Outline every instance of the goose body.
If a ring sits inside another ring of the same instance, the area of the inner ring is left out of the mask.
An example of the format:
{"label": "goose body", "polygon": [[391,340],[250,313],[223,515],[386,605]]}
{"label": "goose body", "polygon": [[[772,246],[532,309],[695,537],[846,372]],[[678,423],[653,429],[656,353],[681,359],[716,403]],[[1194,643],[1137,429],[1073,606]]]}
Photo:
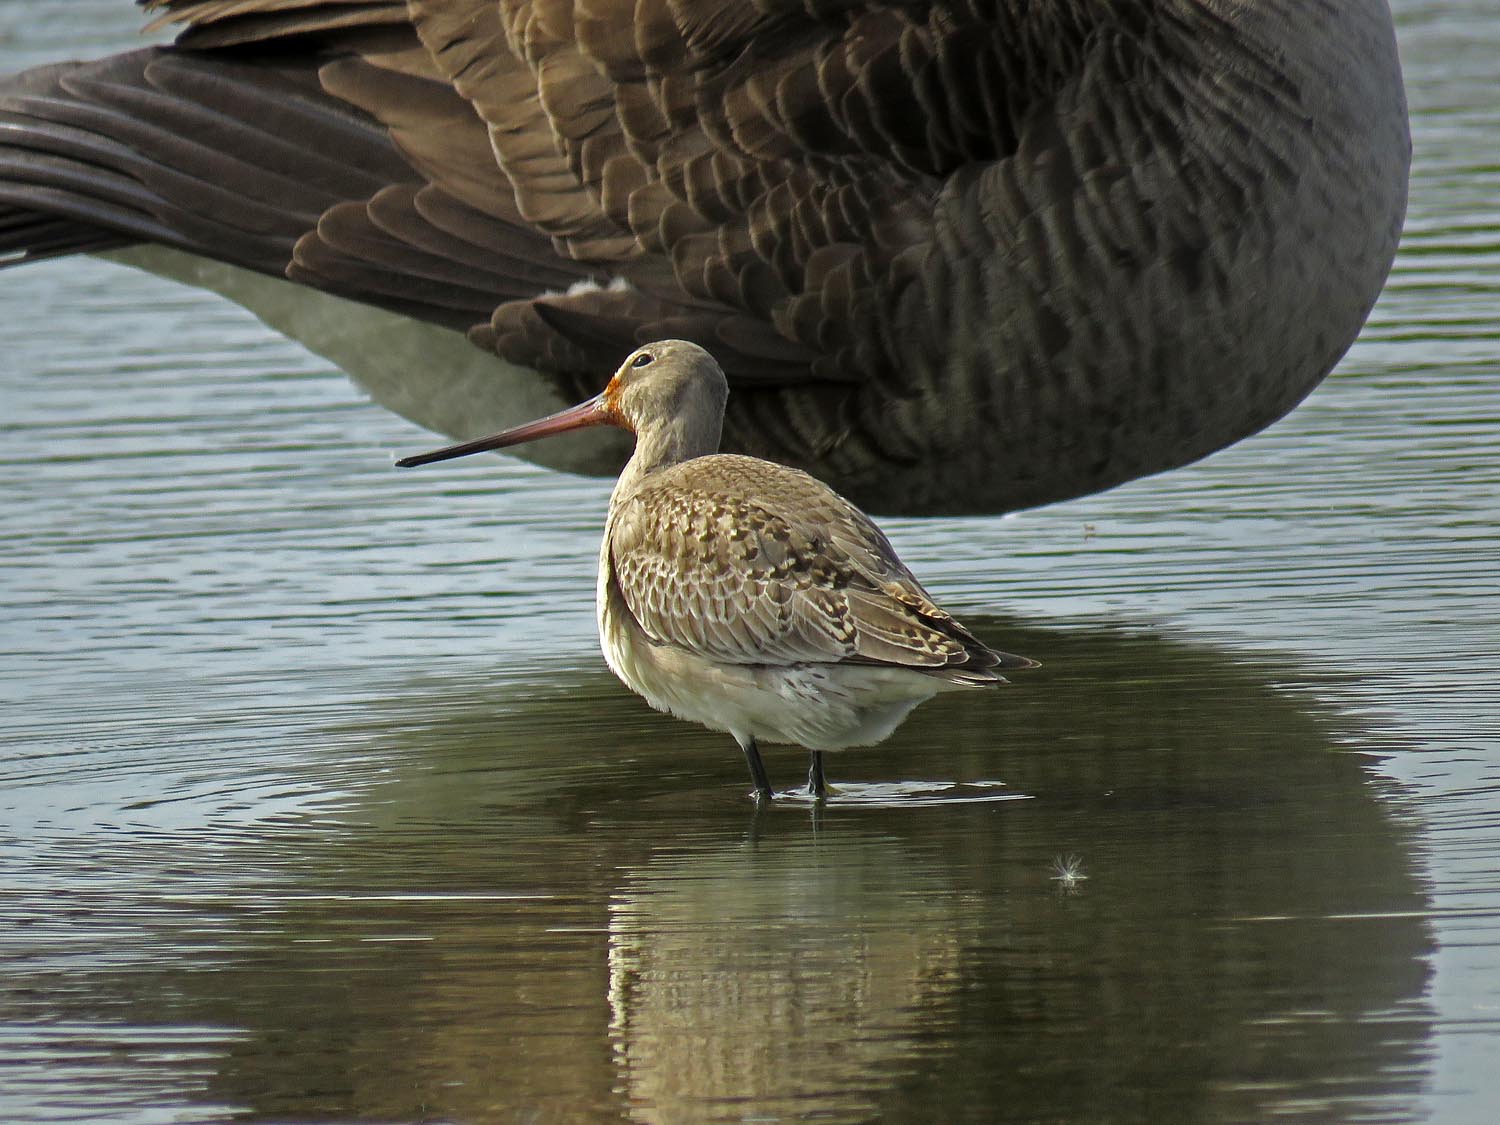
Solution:
{"label": "goose body", "polygon": [[1000,684],[1002,669],[1031,667],[1032,661],[991,650],[934,603],[870,518],[824,484],[797,470],[740,455],[716,454],[728,389],[722,371],[707,351],[687,341],[660,341],[633,352],[599,397],[540,422],[398,462],[410,466],[515,444],[585,426],[613,424],[636,434],[636,448],[614,488],[600,552],[597,603],[600,643],[611,670],[655,708],[734,736],[748,759],[759,797],[769,798],[770,787],[756,747],[763,742],[801,745],[814,753],[810,786],[823,793],[821,752],[878,743],[888,737],[915,707],[941,690]]}
{"label": "goose body", "polygon": [[[735,391],[724,422],[724,449],[804,468],[872,511],[996,512],[1073,496],[1189,462],[1269,424],[1311,391],[1355,338],[1388,273],[1404,212],[1409,150],[1402,85],[1387,0],[1108,0],[783,3],[779,0],[549,3],[521,0],[156,0],[146,6],[183,29],[178,45],[35,70],[0,82],[0,261],[96,251],[228,293],[340,363],[394,409],[461,438],[599,390],[595,373],[643,340],[684,336],[712,348]],[[581,443],[547,450],[553,464],[598,473],[618,470],[625,446]]]}

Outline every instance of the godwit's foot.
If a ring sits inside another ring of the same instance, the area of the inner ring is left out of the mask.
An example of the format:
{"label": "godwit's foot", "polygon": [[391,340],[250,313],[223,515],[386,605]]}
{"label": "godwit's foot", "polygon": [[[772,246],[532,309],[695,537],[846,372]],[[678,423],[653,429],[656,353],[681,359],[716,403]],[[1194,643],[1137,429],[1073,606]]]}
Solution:
{"label": "godwit's foot", "polygon": [[758,806],[770,802],[773,798],[773,792],[764,766],[753,736],[740,742],[755,788],[754,798]]}
{"label": "godwit's foot", "polygon": [[808,794],[820,802],[826,800],[829,792],[824,771],[823,760],[823,753],[819,751],[812,751],[807,790]]}

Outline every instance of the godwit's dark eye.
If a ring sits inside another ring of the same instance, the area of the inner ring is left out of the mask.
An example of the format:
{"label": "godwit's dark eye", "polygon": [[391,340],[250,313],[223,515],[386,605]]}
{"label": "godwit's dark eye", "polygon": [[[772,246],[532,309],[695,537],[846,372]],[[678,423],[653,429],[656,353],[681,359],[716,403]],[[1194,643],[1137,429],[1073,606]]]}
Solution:
{"label": "godwit's dark eye", "polygon": [[655,357],[649,353],[642,353],[634,359],[631,366],[635,368],[640,368],[648,365],[653,362]]}

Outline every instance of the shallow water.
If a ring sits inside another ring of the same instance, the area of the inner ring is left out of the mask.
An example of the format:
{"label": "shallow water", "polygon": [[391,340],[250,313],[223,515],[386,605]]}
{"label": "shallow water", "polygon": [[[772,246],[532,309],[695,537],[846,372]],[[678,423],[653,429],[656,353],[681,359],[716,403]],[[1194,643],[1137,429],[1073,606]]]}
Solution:
{"label": "shallow water", "polygon": [[[815,1120],[1493,1120],[1500,1032],[1500,284],[1500,107],[1492,92],[1500,15],[1486,0],[1397,4],[1418,148],[1407,240],[1392,283],[1361,342],[1310,402],[1268,432],[1200,465],[1097,497],[1001,520],[890,522],[904,558],[988,640],[1046,662],[1003,692],[944,697],[922,709],[887,746],[830,762],[843,796],[822,813],[793,800],[756,815],[732,744],[649,711],[605,672],[592,631],[592,570],[607,486],[497,460],[485,470],[396,474],[389,455],[428,447],[431,436],[367,404],[343,377],[216,299],[99,262],[52,263],[3,278],[7,361],[0,373],[0,675],[0,1118],[8,1121]],[[0,69],[128,43],[137,14],[120,0],[59,0],[0,8]],[[792,786],[805,762],[771,753],[773,779]]]}

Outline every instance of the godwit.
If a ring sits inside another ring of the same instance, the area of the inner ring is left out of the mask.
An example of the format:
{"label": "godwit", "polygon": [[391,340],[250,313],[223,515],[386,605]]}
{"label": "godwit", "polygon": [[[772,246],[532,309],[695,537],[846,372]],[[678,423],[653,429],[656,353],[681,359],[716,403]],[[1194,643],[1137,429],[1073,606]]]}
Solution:
{"label": "godwit", "polygon": [[641,347],[627,358],[601,393],[580,405],[489,437],[402,459],[396,465],[410,467],[513,445],[583,427],[613,425],[635,433],[635,450],[614,487],[600,552],[597,609],[601,645],[612,672],[655,708],[734,736],[744,753],[760,802],[773,794],[758,748],[760,741],[801,745],[811,752],[808,791],[821,800],[826,794],[822,752],[872,744],[887,738],[913,708],[940,690],[1003,683],[999,670],[1033,667],[1034,661],[991,650],[935,604],[867,516],[824,484],[800,471],[753,458],[717,453],[729,386],[721,368],[708,352],[691,342],[670,339]]}
{"label": "godwit", "polygon": [[[1070,497],[1194,460],[1269,424],[1311,391],[1354,339],[1386,277],[1403,220],[1409,153],[1403,90],[1387,0],[927,0],[784,3],[773,0],[563,0],[149,0],[164,19],[186,25],[178,46],[35,70],[0,85],[0,261],[95,249],[226,292],[346,367],[385,405],[460,438],[596,392],[595,374],[645,340],[686,336],[712,348],[733,386],[723,446],[809,469],[866,508],[888,512],[999,511]],[[616,472],[626,450],[559,443],[541,455],[573,469]],[[385,309],[380,316],[321,292]]]}

